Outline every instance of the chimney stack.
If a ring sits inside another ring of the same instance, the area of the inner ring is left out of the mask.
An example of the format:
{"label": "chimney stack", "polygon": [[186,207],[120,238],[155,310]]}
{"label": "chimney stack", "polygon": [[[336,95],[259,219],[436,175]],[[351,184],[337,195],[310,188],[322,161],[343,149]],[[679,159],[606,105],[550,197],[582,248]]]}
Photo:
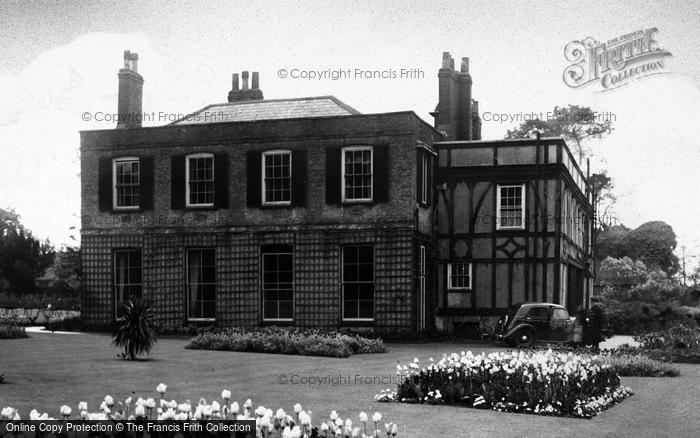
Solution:
{"label": "chimney stack", "polygon": [[478,113],[477,105],[472,104],[472,81],[469,71],[469,58],[465,57],[462,58],[459,71],[455,70],[454,60],[449,52],[443,52],[442,67],[438,72],[439,84],[439,102],[434,112],[430,113],[435,118],[435,128],[446,134],[447,140],[472,140],[480,138],[480,123],[477,124],[473,116],[475,110]]}
{"label": "chimney stack", "polygon": [[252,72],[252,78],[250,86],[248,80],[250,76],[248,71],[244,71],[240,73],[241,85],[239,89],[239,74],[233,74],[232,89],[228,94],[228,102],[233,102],[255,100],[263,100],[263,94],[259,87],[259,72]]}
{"label": "chimney stack", "polygon": [[124,66],[118,73],[119,82],[118,97],[118,116],[117,129],[123,129],[140,128],[142,125],[142,110],[143,78],[137,71],[138,67],[138,54],[126,50],[124,53]]}

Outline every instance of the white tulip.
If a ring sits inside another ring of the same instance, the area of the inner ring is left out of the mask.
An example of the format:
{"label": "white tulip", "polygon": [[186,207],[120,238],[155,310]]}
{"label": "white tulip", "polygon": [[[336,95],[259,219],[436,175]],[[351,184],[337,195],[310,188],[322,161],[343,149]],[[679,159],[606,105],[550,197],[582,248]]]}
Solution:
{"label": "white tulip", "polygon": [[231,398],[231,391],[229,390],[223,390],[221,394],[221,398],[226,401],[230,400]]}
{"label": "white tulip", "polygon": [[382,417],[382,416],[379,412],[375,412],[372,417],[373,422],[377,423],[381,421]]}
{"label": "white tulip", "polygon": [[68,416],[71,414],[72,410],[68,405],[63,405],[62,407],[61,405],[60,412],[61,414],[67,417]]}
{"label": "white tulip", "polygon": [[298,414],[299,413],[302,411],[302,405],[298,403],[294,405],[294,412]]}
{"label": "white tulip", "polygon": [[137,417],[145,417],[145,409],[143,405],[141,404],[135,407],[134,413],[136,416]]}
{"label": "white tulip", "polygon": [[368,416],[365,412],[361,412],[359,415],[359,418],[362,423],[366,423],[368,420]]}
{"label": "white tulip", "polygon": [[156,387],[156,391],[162,395],[166,392],[168,386],[163,383],[161,383]]}
{"label": "white tulip", "polygon": [[12,419],[14,416],[15,411],[14,408],[8,407],[4,407],[0,413],[0,417],[6,419]]}

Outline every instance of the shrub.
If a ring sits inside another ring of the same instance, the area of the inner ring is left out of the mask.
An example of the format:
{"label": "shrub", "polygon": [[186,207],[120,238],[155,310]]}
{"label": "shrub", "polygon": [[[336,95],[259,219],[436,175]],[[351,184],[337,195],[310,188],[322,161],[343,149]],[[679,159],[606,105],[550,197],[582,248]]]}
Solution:
{"label": "shrub", "polygon": [[202,331],[188,342],[184,348],[193,349],[258,352],[265,353],[333,357],[348,357],[353,354],[380,353],[386,351],[382,339],[367,338],[360,335],[315,329],[293,328],[285,328],[272,326],[261,328],[231,328]]}
{"label": "shrub", "polygon": [[27,338],[28,336],[26,332],[25,327],[14,324],[0,324],[0,339],[14,339]]}
{"label": "shrub", "polygon": [[646,356],[639,354],[628,354],[616,355],[608,354],[601,357],[604,362],[610,364],[613,369],[621,376],[650,377],[676,377],[680,375],[680,371],[675,367],[671,366],[666,363],[652,359]]}
{"label": "shrub", "polygon": [[700,363],[700,331],[692,326],[679,325],[670,328],[645,334],[634,338],[641,345],[638,347],[632,347],[628,345],[624,345],[613,350],[616,354],[643,355],[654,360],[665,362],[690,363]]}
{"label": "shrub", "polygon": [[547,351],[519,351],[474,355],[470,352],[445,356],[437,363],[431,362],[425,367],[421,367],[417,358],[410,366],[398,366],[400,381],[396,392],[384,392],[374,397],[380,401],[393,401],[435,404],[461,404],[477,408],[548,415],[574,416],[588,418],[631,395],[631,389],[621,386],[619,376],[613,368],[596,356],[576,355],[572,353],[558,353]]}
{"label": "shrub", "polygon": [[0,293],[0,307],[13,308],[25,308],[46,309],[50,304],[52,309],[61,310],[80,310],[80,295],[76,292],[67,293],[56,291],[46,291],[42,293],[21,294],[21,295],[5,293]]}
{"label": "shrub", "polygon": [[634,338],[640,344],[642,348],[649,349],[700,349],[700,330],[683,325],[679,325],[667,329],[648,333]]}
{"label": "shrub", "polygon": [[80,316],[73,316],[62,319],[50,321],[45,324],[45,330],[50,331],[81,331],[83,327],[82,321]]}
{"label": "shrub", "polygon": [[121,357],[131,360],[142,354],[148,354],[157,340],[157,335],[154,329],[155,313],[153,309],[152,304],[148,301],[136,299],[120,306],[120,315],[117,319],[117,323],[116,330],[113,336],[113,345],[117,348],[123,350]]}

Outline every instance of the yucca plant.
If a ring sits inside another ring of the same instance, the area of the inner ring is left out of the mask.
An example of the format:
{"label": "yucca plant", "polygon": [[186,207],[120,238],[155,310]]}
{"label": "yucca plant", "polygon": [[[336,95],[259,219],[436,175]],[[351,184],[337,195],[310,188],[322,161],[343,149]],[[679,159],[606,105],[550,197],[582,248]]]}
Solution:
{"label": "yucca plant", "polygon": [[155,313],[151,302],[139,299],[134,299],[120,306],[120,312],[116,322],[116,328],[113,338],[113,344],[115,348],[122,349],[121,357],[130,360],[135,360],[138,356],[143,354],[148,355],[154,345],[157,341],[157,335],[154,328],[155,320]]}

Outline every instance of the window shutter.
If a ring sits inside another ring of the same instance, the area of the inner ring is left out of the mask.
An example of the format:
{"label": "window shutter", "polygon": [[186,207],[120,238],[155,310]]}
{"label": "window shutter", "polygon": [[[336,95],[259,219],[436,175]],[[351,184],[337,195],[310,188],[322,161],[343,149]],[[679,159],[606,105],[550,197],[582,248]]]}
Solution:
{"label": "window shutter", "polygon": [[337,205],[341,203],[341,179],[343,174],[341,168],[342,164],[341,157],[342,149],[338,147],[326,148],[326,204]]}
{"label": "window shutter", "polygon": [[215,177],[214,186],[215,184],[214,193],[214,207],[217,208],[225,209],[229,207],[229,158],[227,152],[220,152],[215,154],[214,155],[214,179]]}
{"label": "window shutter", "polygon": [[247,151],[247,206],[255,208],[261,206],[261,151]]}
{"label": "window shutter", "polygon": [[306,206],[307,174],[307,152],[302,150],[298,151],[292,151],[292,173],[291,177],[292,187],[292,195],[291,204],[294,206]]}
{"label": "window shutter", "polygon": [[432,205],[433,197],[434,186],[435,186],[433,174],[434,174],[434,170],[435,160],[433,154],[427,154],[427,162],[428,166],[427,179],[428,177],[427,185],[428,183],[427,192],[427,201],[428,205]]}
{"label": "window shutter", "polygon": [[421,149],[417,149],[416,154],[417,167],[416,184],[417,184],[416,197],[417,202],[420,204],[422,203],[422,197],[423,175],[423,152]]}
{"label": "window shutter", "polygon": [[98,162],[98,205],[99,211],[111,211],[113,207],[113,188],[112,165],[112,158],[100,158]]}
{"label": "window shutter", "polygon": [[181,210],[185,208],[186,184],[186,171],[185,173],[186,160],[185,155],[175,155],[171,157],[171,208],[174,210]]}
{"label": "window shutter", "polygon": [[149,210],[153,209],[154,178],[153,157],[150,156],[139,157],[140,186],[139,184],[139,205],[141,210]]}
{"label": "window shutter", "polygon": [[374,156],[373,171],[373,188],[374,194],[373,198],[375,202],[389,202],[389,162],[388,146],[384,145],[374,146],[373,158]]}

